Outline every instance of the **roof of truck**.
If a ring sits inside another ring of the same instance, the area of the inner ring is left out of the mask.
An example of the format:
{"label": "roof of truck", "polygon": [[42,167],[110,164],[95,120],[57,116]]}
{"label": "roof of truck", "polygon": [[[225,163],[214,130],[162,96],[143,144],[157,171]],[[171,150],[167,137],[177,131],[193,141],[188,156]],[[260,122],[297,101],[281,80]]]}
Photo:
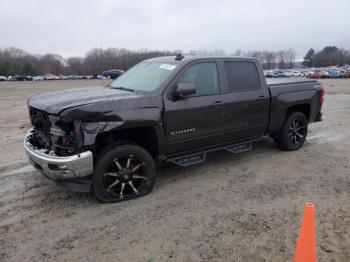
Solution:
{"label": "roof of truck", "polygon": [[186,62],[187,63],[191,61],[197,60],[216,59],[228,59],[247,60],[253,60],[255,61],[256,59],[252,57],[232,56],[212,56],[194,55],[183,55],[183,58],[179,59],[176,59],[177,56],[168,56],[158,57],[145,60],[147,61],[167,63],[182,63]]}

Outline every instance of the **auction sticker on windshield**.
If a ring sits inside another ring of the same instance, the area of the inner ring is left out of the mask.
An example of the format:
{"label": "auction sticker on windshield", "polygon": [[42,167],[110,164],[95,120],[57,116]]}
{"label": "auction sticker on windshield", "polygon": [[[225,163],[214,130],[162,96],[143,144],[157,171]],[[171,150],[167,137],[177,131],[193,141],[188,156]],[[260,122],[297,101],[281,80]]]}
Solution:
{"label": "auction sticker on windshield", "polygon": [[177,65],[166,64],[162,64],[158,67],[160,68],[168,70],[173,70],[176,66]]}

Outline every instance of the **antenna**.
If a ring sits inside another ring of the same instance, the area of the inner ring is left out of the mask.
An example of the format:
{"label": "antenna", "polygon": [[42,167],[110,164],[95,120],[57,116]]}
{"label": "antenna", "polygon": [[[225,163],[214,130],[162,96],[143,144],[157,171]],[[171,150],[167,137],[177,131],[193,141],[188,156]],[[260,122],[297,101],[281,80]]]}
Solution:
{"label": "antenna", "polygon": [[178,53],[175,58],[176,61],[181,61],[184,57],[185,56],[180,53]]}

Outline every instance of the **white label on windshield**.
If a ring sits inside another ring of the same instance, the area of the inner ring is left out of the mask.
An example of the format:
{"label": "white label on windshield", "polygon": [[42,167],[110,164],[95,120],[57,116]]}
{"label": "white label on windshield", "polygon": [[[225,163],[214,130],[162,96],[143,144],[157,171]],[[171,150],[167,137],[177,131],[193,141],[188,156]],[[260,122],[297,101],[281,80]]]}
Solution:
{"label": "white label on windshield", "polygon": [[162,64],[158,67],[160,68],[168,70],[173,70],[176,66],[175,65],[167,64]]}

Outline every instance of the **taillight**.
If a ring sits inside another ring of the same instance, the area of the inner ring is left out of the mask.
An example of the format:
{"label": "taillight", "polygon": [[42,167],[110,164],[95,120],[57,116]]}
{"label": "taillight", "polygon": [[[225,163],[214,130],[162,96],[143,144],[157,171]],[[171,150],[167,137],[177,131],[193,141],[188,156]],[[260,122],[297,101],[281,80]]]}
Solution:
{"label": "taillight", "polygon": [[325,99],[325,93],[324,89],[321,89],[320,92],[320,104],[322,105]]}

